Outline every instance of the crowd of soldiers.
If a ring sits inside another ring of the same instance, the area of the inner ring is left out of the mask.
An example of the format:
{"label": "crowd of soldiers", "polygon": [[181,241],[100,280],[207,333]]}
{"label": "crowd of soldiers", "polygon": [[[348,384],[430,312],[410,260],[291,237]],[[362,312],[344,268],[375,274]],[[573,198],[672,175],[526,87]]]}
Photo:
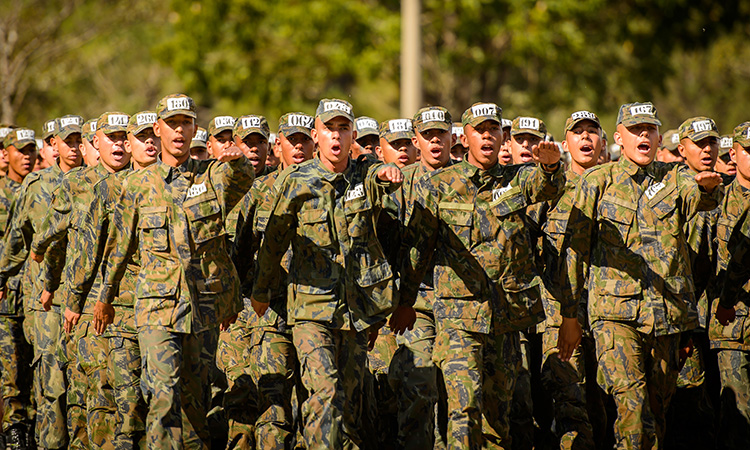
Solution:
{"label": "crowd of soldiers", "polygon": [[447,108],[424,106],[412,117],[382,121],[354,115],[351,103],[337,99],[321,99],[314,116],[300,112],[284,113],[273,136],[263,115],[215,116],[206,129],[198,127],[194,101],[181,93],[162,98],[154,111],[107,112],[89,121],[73,114],[45,122],[40,142],[31,128],[2,126],[0,162],[0,328],[3,435],[7,449],[60,448],[457,449],[750,448],[750,121],[722,138],[713,119],[694,116],[663,135],[652,103],[633,103],[620,106],[611,152],[597,114],[576,111],[567,118],[560,145],[555,143],[541,118],[505,119],[495,103],[474,103],[455,122]]}

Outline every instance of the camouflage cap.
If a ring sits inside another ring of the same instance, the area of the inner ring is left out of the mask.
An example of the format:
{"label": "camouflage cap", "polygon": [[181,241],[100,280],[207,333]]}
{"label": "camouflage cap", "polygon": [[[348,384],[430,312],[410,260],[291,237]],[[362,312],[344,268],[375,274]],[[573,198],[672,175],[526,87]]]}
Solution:
{"label": "camouflage cap", "polygon": [[91,119],[85,122],[81,128],[82,138],[90,142],[92,141],[96,131],[97,127],[97,118]]}
{"label": "camouflage cap", "polygon": [[43,124],[42,131],[42,139],[46,141],[48,139],[54,135],[56,131],[57,127],[57,119],[50,119]]}
{"label": "camouflage cap", "polygon": [[233,131],[236,120],[233,116],[217,116],[212,118],[208,125],[207,132],[209,136],[215,136],[224,131]]}
{"label": "camouflage cap", "polygon": [[493,103],[476,102],[464,112],[461,119],[463,126],[470,125],[473,127],[488,120],[491,120],[501,124],[502,109],[497,105]]}
{"label": "camouflage cap", "polygon": [[207,146],[208,133],[207,130],[201,127],[197,127],[196,133],[191,142],[190,149],[199,147],[206,148]]}
{"label": "camouflage cap", "polygon": [[316,111],[316,118],[320,118],[322,122],[326,122],[335,117],[341,116],[346,118],[353,122],[354,118],[352,105],[348,101],[337,99],[321,99]]}
{"label": "camouflage cap", "polygon": [[676,150],[680,140],[678,130],[674,129],[671,129],[666,131],[663,135],[662,142],[662,146],[668,150],[672,152]]}
{"label": "camouflage cap", "polygon": [[73,134],[77,133],[81,134],[81,127],[83,123],[83,117],[76,115],[66,115],[57,119],[56,118],[57,123],[56,128],[54,135],[64,139]]}
{"label": "camouflage cap", "polygon": [[256,115],[245,115],[240,117],[235,121],[233,129],[233,135],[242,139],[253,133],[257,133],[268,139],[270,134],[269,126],[267,120],[264,116]]}
{"label": "camouflage cap", "polygon": [[17,149],[20,149],[32,143],[36,148],[37,144],[35,137],[35,131],[27,128],[16,128],[11,130],[5,138],[5,147],[13,146]]}
{"label": "camouflage cap", "polygon": [[734,128],[733,133],[733,141],[740,144],[744,148],[750,147],[750,122],[743,122]]}
{"label": "camouflage cap", "polygon": [[182,114],[193,118],[197,118],[195,104],[192,98],[186,95],[177,93],[179,94],[171,94],[164,97],[157,103],[156,112],[158,118],[165,119],[175,115]]}
{"label": "camouflage cap", "polygon": [[128,123],[127,128],[127,133],[135,135],[149,128],[153,128],[154,123],[158,120],[155,111],[141,111],[131,116]]}
{"label": "camouflage cap", "polygon": [[127,132],[127,129],[130,118],[127,114],[120,112],[104,112],[97,120],[97,131],[101,130],[103,133],[108,134],[118,132]]}
{"label": "camouflage cap", "polygon": [[604,129],[600,130],[602,131],[602,139],[606,141],[607,139],[608,141],[608,136],[605,130]]}
{"label": "camouflage cap", "polygon": [[297,133],[302,133],[307,136],[311,136],[311,130],[314,125],[314,119],[312,116],[299,112],[289,112],[280,117],[278,128],[278,133],[287,137]]}
{"label": "camouflage cap", "polygon": [[417,111],[412,120],[414,129],[421,133],[422,132],[432,129],[436,129],[446,131],[452,129],[452,118],[450,112],[445,108],[438,106],[430,106],[428,107],[424,107]]}
{"label": "camouflage cap", "polygon": [[366,116],[362,116],[355,119],[354,124],[354,128],[357,133],[357,139],[370,135],[379,136],[379,126],[378,122],[374,119],[370,117]]}
{"label": "camouflage cap", "polygon": [[526,133],[531,134],[541,139],[545,138],[547,134],[546,126],[542,120],[531,117],[517,117],[512,121],[511,132],[511,136],[514,136]]}
{"label": "camouflage cap", "polygon": [[[464,130],[462,124],[459,122],[455,122],[452,124],[452,128],[451,132],[458,138],[456,139],[460,139],[460,136],[464,135]],[[458,144],[461,142],[457,141],[456,143]]]}
{"label": "camouflage cap", "polygon": [[720,137],[719,144],[719,156],[724,156],[728,154],[733,145],[733,140],[731,135],[725,135]]}
{"label": "camouflage cap", "polygon": [[636,102],[621,105],[618,114],[616,125],[622,124],[627,127],[643,123],[653,124],[661,127],[661,123],[658,117],[656,109],[651,102],[640,103]]}
{"label": "camouflage cap", "polygon": [[0,124],[0,148],[4,148],[5,144],[4,143],[5,139],[8,135],[12,129],[16,128],[15,126],[11,125]]}
{"label": "camouflage cap", "polygon": [[512,121],[509,119],[503,118],[501,122],[501,125],[502,129],[511,128],[512,126]]}
{"label": "camouflage cap", "polygon": [[401,139],[410,139],[415,136],[414,131],[413,124],[411,119],[393,119],[381,123],[379,130],[379,134],[380,138],[385,139],[388,143]]}
{"label": "camouflage cap", "polygon": [[566,133],[574,128],[576,124],[582,121],[587,120],[593,121],[601,130],[601,124],[599,119],[597,115],[589,111],[582,110],[573,113],[566,120],[564,131]]}
{"label": "camouflage cap", "polygon": [[707,137],[714,137],[718,139],[719,135],[717,127],[714,121],[707,117],[700,116],[685,120],[680,126],[678,130],[680,140],[687,138],[694,142],[697,142]]}

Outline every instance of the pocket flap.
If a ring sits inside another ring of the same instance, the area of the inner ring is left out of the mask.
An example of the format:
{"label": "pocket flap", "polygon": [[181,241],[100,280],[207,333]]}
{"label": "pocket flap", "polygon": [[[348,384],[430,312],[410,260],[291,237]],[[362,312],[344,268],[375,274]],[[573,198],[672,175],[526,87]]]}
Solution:
{"label": "pocket flap", "polygon": [[501,279],[502,287],[505,292],[521,292],[535,287],[540,284],[540,277],[535,277],[530,281],[527,282],[519,279],[515,276],[508,276]]}
{"label": "pocket flap", "polygon": [[164,207],[144,207],[139,209],[139,215],[138,228],[148,229],[149,228],[161,228],[166,226],[167,217],[167,209],[165,205]]}
{"label": "pocket flap", "polygon": [[665,286],[670,293],[677,294],[682,294],[687,293],[694,292],[694,287],[693,282],[690,278],[681,276],[672,276],[665,278]]}
{"label": "pocket flap", "polygon": [[328,217],[328,211],[324,209],[310,209],[306,210],[300,211],[298,216],[300,223],[310,224],[311,223],[318,223],[325,222]]}
{"label": "pocket flap", "polygon": [[608,280],[600,280],[596,285],[596,291],[597,295],[604,296],[627,297],[631,297],[639,295],[642,293],[642,288],[640,284],[632,280]]}
{"label": "pocket flap", "polygon": [[630,225],[634,218],[636,210],[636,205],[630,202],[612,197],[610,197],[600,203],[599,216],[607,220],[607,221]]}
{"label": "pocket flap", "polygon": [[202,280],[197,280],[197,286],[200,294],[215,294],[220,293],[225,291],[225,286],[221,279],[217,278],[210,278]]}
{"label": "pocket flap", "polygon": [[384,261],[380,264],[366,268],[361,269],[357,277],[357,284],[362,287],[369,287],[392,278],[392,270],[390,264]]}
{"label": "pocket flap", "polygon": [[512,189],[509,193],[504,195],[495,203],[491,207],[494,214],[498,217],[502,217],[520,210],[526,207],[526,198],[522,192],[516,192],[513,194],[509,194],[514,191]]}
{"label": "pocket flap", "polygon": [[457,209],[441,208],[440,213],[440,217],[442,221],[449,225],[466,226],[472,226],[472,219],[473,203],[470,209]]}
{"label": "pocket flap", "polygon": [[187,217],[190,221],[200,220],[217,214],[221,212],[221,208],[219,203],[214,196],[213,198],[209,199],[190,205],[184,205],[184,209]]}

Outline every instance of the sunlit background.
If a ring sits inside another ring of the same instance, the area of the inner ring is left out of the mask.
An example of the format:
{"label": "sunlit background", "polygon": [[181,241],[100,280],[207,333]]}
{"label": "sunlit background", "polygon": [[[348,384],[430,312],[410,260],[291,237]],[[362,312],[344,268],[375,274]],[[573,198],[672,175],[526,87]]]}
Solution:
{"label": "sunlit background", "polygon": [[420,0],[420,14],[402,22],[402,2],[365,0],[276,1],[260,0],[171,1],[135,0],[0,0],[0,121],[40,129],[44,120],[69,113],[91,118],[111,109],[130,113],[153,108],[162,95],[180,91],[194,97],[199,107],[199,124],[205,126],[214,115],[264,114],[275,129],[278,116],[288,111],[312,112],[321,97],[345,97],[354,105],[356,114],[384,120],[401,116],[401,77],[402,23],[418,23],[421,53],[422,103],[445,105],[456,118],[474,101],[494,101],[502,107],[507,118],[528,114],[543,119],[558,140],[566,116],[578,109],[589,109],[602,116],[604,128],[611,135],[619,103],[653,100],[666,128],[676,128],[687,116],[706,115],[715,119],[723,135],[750,116],[746,106],[750,98],[750,2],[729,0],[642,0],[620,1],[586,0]]}

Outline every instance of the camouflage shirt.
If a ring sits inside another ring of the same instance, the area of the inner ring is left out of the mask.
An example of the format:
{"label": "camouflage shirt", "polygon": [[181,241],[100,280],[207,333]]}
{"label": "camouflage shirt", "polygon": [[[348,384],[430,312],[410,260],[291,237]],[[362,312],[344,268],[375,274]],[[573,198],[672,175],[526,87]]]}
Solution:
{"label": "camouflage shirt", "polygon": [[[720,215],[717,223],[716,244],[717,264],[716,277],[712,281],[709,293],[712,300],[712,312],[709,324],[709,335],[712,348],[718,348],[750,351],[750,289],[750,218],[747,211],[750,206],[750,190],[743,187],[735,180],[728,188],[720,209]],[[714,316],[719,300],[724,307],[736,306],[736,319],[726,326],[722,326]]]}
{"label": "camouflage shirt", "polygon": [[[226,221],[227,238],[231,244],[235,239],[236,234],[239,230],[237,222],[240,211],[240,207],[242,202],[240,202],[231,210],[227,216]],[[260,174],[256,175],[256,179],[259,179],[273,173],[279,172],[275,167],[266,165],[263,169]]]}
{"label": "camouflage shirt", "polygon": [[288,320],[290,324],[300,321],[317,321],[332,329],[354,329],[360,331],[383,320],[393,309],[394,281],[391,267],[375,234],[375,224],[382,197],[398,188],[399,184],[378,181],[377,172],[382,166],[362,158],[351,160],[344,173],[335,173],[327,169],[318,158],[296,165],[292,165],[280,175],[275,185],[276,194],[258,258],[258,271],[252,296],[259,302],[269,302],[274,284],[281,277],[280,263],[291,243],[292,257],[289,270]]}
{"label": "camouflage shirt", "polygon": [[[39,264],[30,260],[26,265],[31,243],[36,234],[44,230],[43,224],[53,199],[53,194],[66,175],[56,163],[49,168],[29,174],[25,179],[19,192],[11,225],[4,238],[3,252],[0,258],[0,288],[5,287],[8,278],[19,273],[26,263],[22,285],[26,307],[30,309],[40,311],[44,309],[38,300],[44,287],[44,281],[51,279],[52,275],[49,271],[50,264]],[[64,255],[65,248],[59,240],[50,246],[50,255]],[[81,170],[78,166],[67,173]]]}
{"label": "camouflage shirt", "polygon": [[[418,184],[413,215],[410,221],[408,235],[413,241],[409,259],[404,257],[401,275],[401,302],[413,305],[430,260],[434,258],[434,274],[435,294],[433,309],[437,327],[446,326],[481,333],[514,331],[527,328],[543,320],[542,306],[538,301],[540,280],[529,243],[531,239],[525,222],[526,206],[555,198],[564,184],[563,169],[548,173],[531,164],[506,166],[498,165],[484,171],[464,161],[450,167],[441,169],[421,179]],[[577,303],[563,306],[563,314],[576,316]]]}
{"label": "camouflage shirt", "polygon": [[[4,237],[7,229],[9,228],[17,195],[22,185],[21,183],[16,182],[5,176],[0,179],[0,238]],[[19,316],[23,316],[23,297],[21,289],[21,278],[20,274],[8,279],[7,286],[8,289],[6,297],[0,303],[0,315]],[[0,241],[0,255],[2,252],[3,241]]]}
{"label": "camouflage shirt", "polygon": [[117,295],[118,287],[135,252],[141,256],[141,268],[136,283],[135,326],[155,326],[175,332],[195,333],[214,327],[240,310],[239,285],[236,271],[228,255],[224,217],[240,200],[250,187],[253,179],[252,167],[244,156],[237,160],[225,163],[214,160],[199,161],[189,158],[178,167],[172,167],[160,161],[127,177],[123,185],[106,245],[114,248],[107,260],[100,301],[111,304]]}
{"label": "camouflage shirt", "polygon": [[568,278],[573,298],[578,298],[588,286],[588,313],[592,328],[599,320],[630,322],[641,332],[659,336],[693,329],[698,323],[687,239],[683,231],[686,222],[693,219],[698,211],[716,208],[725,191],[721,185],[711,194],[703,192],[685,165],[654,162],[642,169],[624,157],[617,162],[596,167],[582,175],[576,191],[574,206],[566,228],[571,234],[568,250]]}

